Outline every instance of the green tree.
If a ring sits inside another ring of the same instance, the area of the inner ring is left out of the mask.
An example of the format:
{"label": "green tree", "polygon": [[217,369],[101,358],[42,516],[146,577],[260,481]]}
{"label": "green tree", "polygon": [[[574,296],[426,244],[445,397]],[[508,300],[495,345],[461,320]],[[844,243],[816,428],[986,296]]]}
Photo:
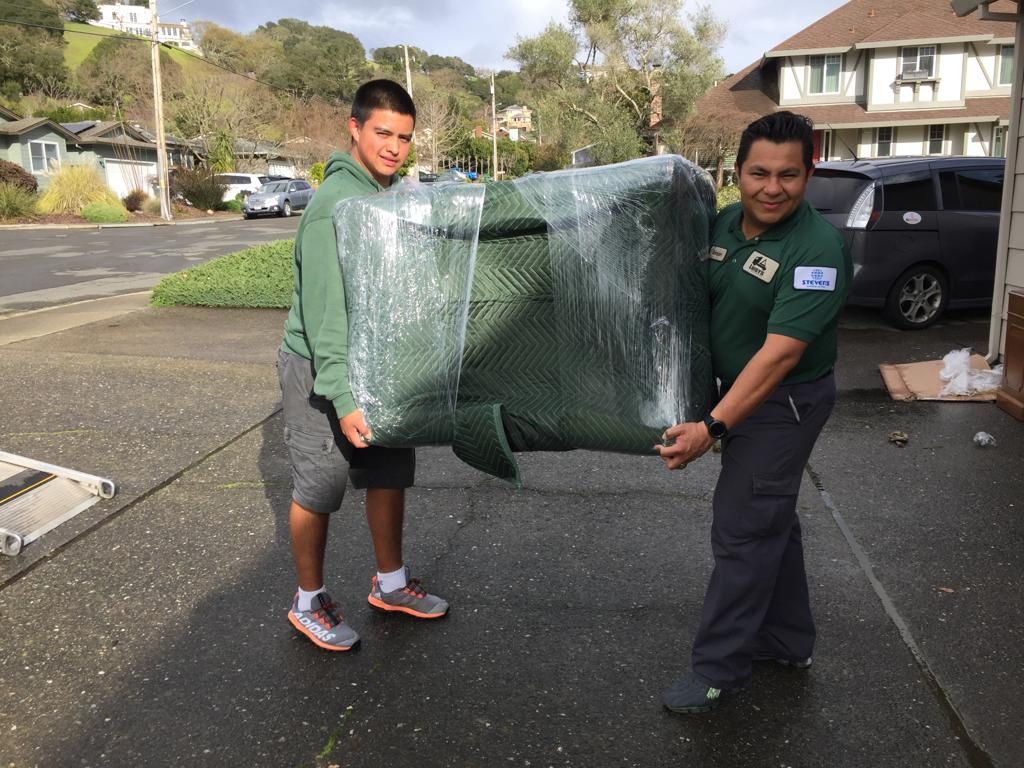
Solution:
{"label": "green tree", "polygon": [[[375,48],[372,53],[373,61],[382,68],[394,74],[404,76],[405,68],[405,54],[402,45]],[[429,58],[429,54],[422,49],[414,46],[408,46],[409,63],[411,72],[422,72],[425,61]]]}
{"label": "green tree", "polygon": [[88,21],[100,19],[101,15],[97,7],[95,0],[53,0],[53,5],[61,16],[73,22],[87,23]]}
{"label": "green tree", "polygon": [[[123,118],[123,113],[132,106],[140,106],[138,117],[147,115],[152,101],[152,73],[150,45],[139,38],[123,35],[104,37],[83,61],[78,73],[81,94],[87,100],[98,105],[110,107],[117,116]],[[179,94],[182,86],[182,75],[180,66],[173,60],[166,49],[161,48],[160,53],[162,84],[165,99],[172,100]]]}
{"label": "green tree", "polygon": [[460,58],[455,56],[449,56],[429,55],[423,63],[423,70],[429,73],[441,70],[452,70],[465,77],[471,76],[475,75],[475,68]]}
{"label": "green tree", "polygon": [[0,91],[13,100],[17,100],[21,95],[48,85],[52,87],[65,83],[68,76],[63,59],[63,22],[56,9],[40,0],[0,0],[0,18],[22,24],[0,24]]}
{"label": "green tree", "polygon": [[301,98],[307,99],[317,96],[327,99],[349,101],[358,86],[369,74],[363,46],[354,35],[325,26],[312,26],[307,22],[295,19],[282,19],[277,22],[270,22],[258,28],[257,32],[281,43],[283,58],[275,68],[263,76],[268,82],[290,91]]}
{"label": "green tree", "polygon": [[208,21],[201,21],[194,26],[199,40],[199,47],[207,61],[239,73],[262,73],[272,62],[281,60],[282,48],[279,42],[275,45],[272,41],[261,41],[253,36],[243,35]]}
{"label": "green tree", "polygon": [[689,28],[682,21],[683,0],[570,0],[570,27],[553,24],[537,37],[519,39],[507,55],[520,64],[520,73],[529,90],[544,129],[544,141],[557,143],[563,156],[573,149],[589,145],[600,162],[623,160],[646,153],[664,117],[672,124],[683,123],[696,100],[723,72],[723,64],[715,52],[722,40],[723,26],[704,8],[689,17]]}

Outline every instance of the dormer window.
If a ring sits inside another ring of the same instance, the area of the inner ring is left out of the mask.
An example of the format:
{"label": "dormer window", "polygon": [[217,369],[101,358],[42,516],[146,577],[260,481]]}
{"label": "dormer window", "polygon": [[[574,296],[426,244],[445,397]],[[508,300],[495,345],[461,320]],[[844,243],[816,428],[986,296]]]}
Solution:
{"label": "dormer window", "polygon": [[935,70],[935,46],[919,46],[917,47],[906,47],[902,49],[901,80],[921,80],[934,78]]}
{"label": "dormer window", "polygon": [[842,68],[842,54],[829,54],[827,55],[817,55],[809,57],[810,76],[809,93],[813,95],[830,94],[838,94],[840,90],[840,75]]}

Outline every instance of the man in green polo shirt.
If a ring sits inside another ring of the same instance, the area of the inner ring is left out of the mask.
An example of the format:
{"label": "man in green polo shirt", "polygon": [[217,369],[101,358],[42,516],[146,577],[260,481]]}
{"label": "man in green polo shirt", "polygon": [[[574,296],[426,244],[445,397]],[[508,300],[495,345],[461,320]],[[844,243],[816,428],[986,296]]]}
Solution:
{"label": "man in green polo shirt", "polygon": [[721,211],[714,225],[708,263],[712,303],[711,346],[715,375],[720,381],[720,400],[702,422],[677,424],[665,431],[666,446],[656,446],[668,469],[678,469],[705,453],[718,438],[722,440],[722,468],[713,499],[712,547],[715,561],[692,654],[690,673],[671,685],[663,696],[664,706],[676,713],[708,712],[722,696],[749,683],[754,661],[773,661],[801,671],[810,667],[815,633],[809,602],[796,500],[803,468],[834,405],[838,318],[852,280],[852,262],[841,235],[803,199],[813,168],[813,130],[807,117],[780,111],[751,123],[742,135],[735,168],[742,201]]}

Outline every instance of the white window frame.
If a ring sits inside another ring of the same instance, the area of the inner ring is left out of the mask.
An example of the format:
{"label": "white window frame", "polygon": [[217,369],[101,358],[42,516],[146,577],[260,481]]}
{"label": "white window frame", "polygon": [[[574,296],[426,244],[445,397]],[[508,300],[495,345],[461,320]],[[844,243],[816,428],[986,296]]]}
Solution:
{"label": "white window frame", "polygon": [[[946,132],[946,128],[945,124],[933,124],[928,126],[928,131],[925,143],[925,155],[942,155],[945,147]],[[937,129],[941,130],[940,147],[938,152],[932,151],[932,144],[936,139],[932,133]]]}
{"label": "white window frame", "polygon": [[[902,79],[913,79],[908,77],[908,72],[918,72],[923,71],[927,73],[926,78],[935,78],[935,67],[937,56],[937,46],[933,45],[923,45],[921,46],[909,46],[901,49],[901,61],[900,74]],[[926,69],[921,66],[922,51],[930,51],[930,54],[926,54],[931,60],[931,66]],[[909,51],[915,52],[912,57],[908,56]],[[910,61],[914,62],[912,67],[907,66]]]}
{"label": "white window frame", "polygon": [[[832,95],[841,93],[843,66],[843,54],[822,54],[820,55],[812,55],[808,57],[808,77],[807,92],[811,95]],[[829,62],[838,65],[835,89],[831,90],[827,87]],[[820,60],[822,83],[822,89],[818,91],[813,90],[814,71],[816,60]]]}
{"label": "white window frame", "polygon": [[[890,126],[882,126],[875,129],[875,157],[889,157],[893,156],[893,147],[896,142],[896,131],[894,127]],[[888,150],[884,155],[881,151],[881,147],[883,143],[882,136],[882,131],[888,131],[888,138],[886,142],[888,145]]]}
{"label": "white window frame", "polygon": [[[1014,52],[1014,45],[1010,44],[1008,45],[1000,45],[997,60],[997,85],[1002,86],[1012,86],[1015,71]],[[1010,63],[1008,80],[1003,80],[1004,65],[1007,51],[1009,51]]]}
{"label": "white window frame", "polygon": [[[59,171],[61,166],[60,155],[60,145],[56,142],[41,140],[29,141],[29,153],[31,169],[33,174],[48,174],[55,171]],[[36,159],[32,152],[33,145],[39,145],[42,149],[42,163],[44,167],[41,169],[37,169],[36,164]],[[53,159],[55,162],[54,168],[49,166],[46,148],[51,145],[54,149],[54,155]]]}
{"label": "white window frame", "polygon": [[1006,139],[1008,132],[1007,126],[996,125],[993,130],[993,136],[991,150],[991,156],[996,157],[1006,157]]}

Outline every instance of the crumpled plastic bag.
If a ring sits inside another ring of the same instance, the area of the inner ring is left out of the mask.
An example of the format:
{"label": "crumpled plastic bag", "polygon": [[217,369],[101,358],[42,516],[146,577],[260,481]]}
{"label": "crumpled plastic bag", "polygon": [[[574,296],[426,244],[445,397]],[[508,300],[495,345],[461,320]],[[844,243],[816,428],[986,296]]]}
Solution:
{"label": "crumpled plastic bag", "polygon": [[969,396],[995,390],[1002,384],[1003,368],[1001,364],[988,370],[973,369],[969,363],[972,351],[969,347],[949,352],[943,358],[943,367],[939,373],[940,379],[946,383],[939,392],[939,396],[962,395]]}
{"label": "crumpled plastic bag", "polygon": [[974,435],[973,442],[979,447],[993,447],[997,445],[996,439],[990,433],[983,431],[979,431]]}

